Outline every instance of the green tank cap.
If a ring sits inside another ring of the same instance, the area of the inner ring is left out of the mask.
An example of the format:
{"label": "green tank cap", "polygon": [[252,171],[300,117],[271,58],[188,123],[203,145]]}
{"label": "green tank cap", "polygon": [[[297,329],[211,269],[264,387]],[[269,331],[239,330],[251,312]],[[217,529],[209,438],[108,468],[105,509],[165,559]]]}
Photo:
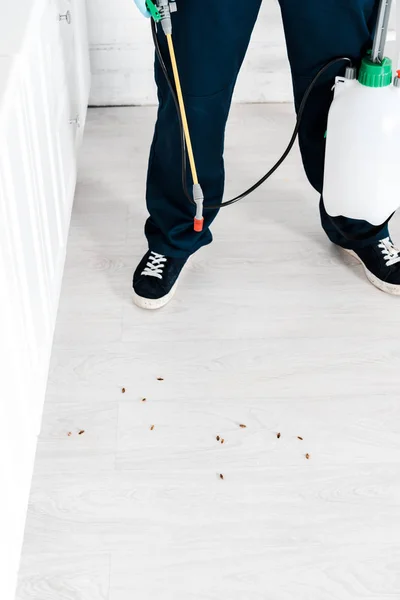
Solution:
{"label": "green tank cap", "polygon": [[381,63],[375,63],[367,56],[362,61],[359,73],[358,81],[363,85],[376,88],[389,86],[392,81],[392,61],[387,57],[383,59]]}

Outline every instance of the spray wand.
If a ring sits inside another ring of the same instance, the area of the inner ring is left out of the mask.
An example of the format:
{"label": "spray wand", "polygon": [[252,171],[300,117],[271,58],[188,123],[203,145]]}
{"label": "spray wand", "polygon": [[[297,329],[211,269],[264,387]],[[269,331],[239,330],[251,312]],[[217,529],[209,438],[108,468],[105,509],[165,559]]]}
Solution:
{"label": "spray wand", "polygon": [[[176,2],[169,0],[157,0],[157,6],[151,0],[147,0],[146,4],[154,23],[160,23],[167,40],[173,74],[176,89],[172,91],[176,101],[180,116],[180,122],[183,130],[182,139],[184,154],[187,154],[191,171],[193,183],[193,199],[188,197],[196,206],[196,214],[194,220],[194,230],[201,233],[204,224],[203,211],[204,196],[198,177],[189,128],[186,113],[174,47],[172,35],[172,24],[171,13],[176,12],[177,8]],[[163,62],[159,49],[153,22],[152,24],[153,36],[156,46],[158,57]],[[183,174],[184,180],[184,187],[186,195],[188,196],[186,188],[186,157],[185,157]],[[169,80],[168,74],[164,65],[162,64],[164,72]]]}

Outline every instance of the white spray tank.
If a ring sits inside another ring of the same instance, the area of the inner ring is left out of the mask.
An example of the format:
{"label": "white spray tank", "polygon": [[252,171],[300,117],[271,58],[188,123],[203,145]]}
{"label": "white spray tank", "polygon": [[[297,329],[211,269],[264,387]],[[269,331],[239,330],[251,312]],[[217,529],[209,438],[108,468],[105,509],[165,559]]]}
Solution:
{"label": "white spray tank", "polygon": [[380,0],[376,30],[372,51],[363,60],[357,77],[355,68],[348,68],[345,77],[336,78],[334,98],[328,118],[323,196],[326,211],[331,217],[340,216],[363,220],[377,226],[386,222],[400,205],[398,174],[400,167],[400,70],[392,83],[392,61],[384,56],[384,52],[388,29],[392,0]]}
{"label": "white spray tank", "polygon": [[368,221],[373,225],[382,225],[400,206],[399,178],[400,166],[400,86],[399,71],[392,85],[392,64],[390,59],[384,58],[381,63],[375,63],[368,57],[363,60],[357,80],[354,69],[348,69],[345,78],[336,78],[334,99],[328,117],[323,197],[326,210],[331,217],[341,216]]}

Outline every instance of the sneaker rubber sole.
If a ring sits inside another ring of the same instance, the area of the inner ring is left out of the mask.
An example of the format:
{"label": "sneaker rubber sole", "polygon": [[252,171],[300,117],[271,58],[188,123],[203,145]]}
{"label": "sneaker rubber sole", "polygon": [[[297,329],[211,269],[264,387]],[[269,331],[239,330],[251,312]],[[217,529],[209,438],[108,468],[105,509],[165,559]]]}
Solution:
{"label": "sneaker rubber sole", "polygon": [[162,297],[157,299],[151,299],[142,297],[137,294],[133,290],[133,300],[134,304],[140,308],[147,310],[156,310],[161,308],[168,304],[173,297],[176,291],[178,284],[178,280],[171,289],[169,293]]}
{"label": "sneaker rubber sole", "polygon": [[361,259],[353,250],[342,248],[344,251],[358,261],[362,266],[369,281],[373,285],[382,292],[393,295],[400,295],[400,285],[392,284],[386,282],[380,279],[371,272],[368,269],[364,263]]}

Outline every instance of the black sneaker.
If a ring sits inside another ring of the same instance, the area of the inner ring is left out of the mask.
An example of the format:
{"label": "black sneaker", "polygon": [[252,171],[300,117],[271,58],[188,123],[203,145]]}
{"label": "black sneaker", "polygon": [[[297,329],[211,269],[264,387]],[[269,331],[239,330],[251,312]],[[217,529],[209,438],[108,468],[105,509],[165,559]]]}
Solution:
{"label": "black sneaker", "polygon": [[182,269],[187,261],[187,259],[170,258],[152,251],[148,251],[139,264],[134,274],[133,279],[134,301],[137,306],[147,309],[157,309],[162,307],[168,303],[172,298],[176,290],[177,285],[177,281]]}
{"label": "black sneaker", "polygon": [[388,237],[379,242],[361,249],[353,250],[344,249],[345,251],[354,257],[362,264],[368,279],[373,285],[382,291],[394,295],[400,295],[400,249],[394,246],[390,238]]}

